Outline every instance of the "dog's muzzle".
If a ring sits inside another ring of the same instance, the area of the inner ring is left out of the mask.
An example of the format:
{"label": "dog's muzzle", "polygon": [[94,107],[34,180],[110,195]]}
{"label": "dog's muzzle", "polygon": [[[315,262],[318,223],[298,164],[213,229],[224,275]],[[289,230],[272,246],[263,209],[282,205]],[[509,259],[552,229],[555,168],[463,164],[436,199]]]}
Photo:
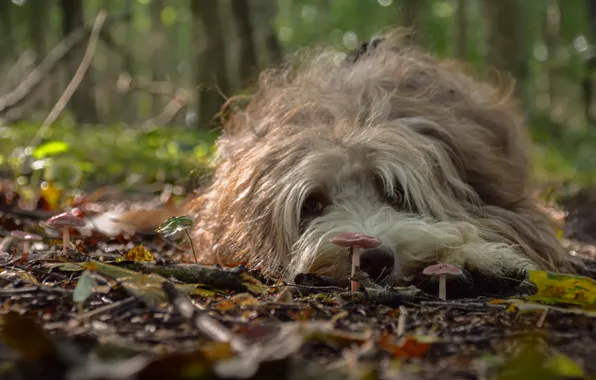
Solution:
{"label": "dog's muzzle", "polygon": [[389,248],[382,246],[379,247],[362,250],[360,258],[360,266],[361,270],[369,275],[373,281],[378,282],[391,274],[395,265],[395,260],[394,253]]}

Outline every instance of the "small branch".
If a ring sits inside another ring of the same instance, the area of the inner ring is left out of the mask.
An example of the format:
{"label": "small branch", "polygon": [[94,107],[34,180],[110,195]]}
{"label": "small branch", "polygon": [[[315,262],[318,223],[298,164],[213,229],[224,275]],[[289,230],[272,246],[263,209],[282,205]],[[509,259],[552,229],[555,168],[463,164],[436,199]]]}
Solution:
{"label": "small branch", "polygon": [[[25,101],[30,94],[34,94],[34,90],[49,77],[49,75],[68,54],[74,48],[83,42],[86,36],[90,33],[90,29],[87,25],[74,31],[57,45],[53,49],[36,68],[32,70],[26,78],[19,84],[17,88],[0,98],[0,114],[6,120],[5,114]],[[131,17],[128,13],[110,19],[110,23],[127,20]]]}
{"label": "small branch", "polygon": [[167,104],[162,112],[158,115],[144,122],[143,123],[144,128],[149,128],[156,125],[167,125],[178,113],[188,102],[188,95],[186,91],[181,90],[177,92],[173,99]]}
{"label": "small branch", "polygon": [[99,36],[101,30],[107,17],[107,13],[105,10],[101,10],[96,18],[94,25],[92,29],[87,48],[79,66],[72,79],[62,95],[48,116],[44,121],[34,138],[31,145],[36,146],[47,130],[55,121],[63,110],[82,81],[92,61],[96,49]]}
{"label": "small branch", "polygon": [[359,303],[362,302],[371,302],[395,308],[408,303],[417,303],[434,299],[436,298],[416,289],[403,289],[398,292],[389,290],[369,289],[364,288],[364,292],[346,292],[340,293],[340,297],[347,301]]}
{"label": "small branch", "polygon": [[228,342],[234,351],[239,352],[245,351],[248,345],[246,341],[239,336],[235,335],[233,332],[218,321],[210,316],[206,310],[198,308],[170,282],[164,282],[162,287],[170,302],[181,315],[185,319],[200,331],[205,336],[215,341],[224,342]]}
{"label": "small branch", "polygon": [[30,52],[32,51],[28,50],[21,54],[12,67],[8,70],[6,75],[4,77],[3,82],[0,86],[0,94],[3,94],[8,91],[10,86],[12,85],[14,81],[20,79],[21,76],[24,69],[27,69],[35,63],[35,55]]}
{"label": "small branch", "polygon": [[118,92],[124,93],[133,90],[140,90],[155,95],[167,95],[169,96],[176,92],[177,88],[173,83],[166,81],[155,81],[145,78],[133,78],[127,73],[121,73],[118,79],[117,88]]}
{"label": "small branch", "polygon": [[139,300],[135,297],[131,296],[122,300],[100,307],[96,309],[80,315],[76,318],[79,320],[85,320],[89,319],[94,316],[102,314],[108,312],[112,312],[116,310],[124,310],[133,305]]}
{"label": "small branch", "polygon": [[226,270],[215,267],[209,267],[193,264],[158,265],[145,262],[134,262],[130,263],[123,263],[123,267],[136,271],[147,273],[155,273],[167,278],[174,278],[185,283],[201,283],[214,289],[225,290],[231,290],[239,292],[244,292],[249,291],[239,274],[243,273],[239,270]]}

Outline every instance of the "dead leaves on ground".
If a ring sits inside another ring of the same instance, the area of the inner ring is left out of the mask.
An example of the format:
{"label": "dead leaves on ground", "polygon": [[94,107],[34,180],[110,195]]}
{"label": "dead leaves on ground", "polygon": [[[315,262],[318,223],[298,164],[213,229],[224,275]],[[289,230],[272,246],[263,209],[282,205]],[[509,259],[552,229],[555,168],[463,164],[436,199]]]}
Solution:
{"label": "dead leaves on ground", "polygon": [[[53,370],[61,376],[87,376],[95,372],[107,379],[216,378],[293,378],[344,378],[348,375],[375,378],[373,368],[400,376],[412,375],[419,378],[457,377],[453,369],[465,362],[466,374],[482,375],[477,368],[491,368],[489,379],[529,379],[552,376],[583,377],[585,363],[562,351],[551,348],[536,356],[534,343],[517,346],[516,323],[523,322],[522,327],[547,332],[563,314],[584,317],[593,323],[596,316],[596,284],[588,278],[533,271],[528,278],[538,289],[534,295],[496,300],[481,300],[442,302],[414,287],[389,289],[373,288],[354,294],[332,286],[273,283],[245,269],[209,268],[169,261],[159,244],[144,238],[118,236],[108,241],[102,234],[77,235],[77,257],[44,256],[43,250],[33,251],[29,260],[0,268],[3,288],[0,309],[2,328],[0,347],[12,350],[11,359],[0,364],[0,376],[9,375],[21,362],[34,363],[42,369],[48,356],[58,365]],[[190,307],[230,337],[240,337],[247,349],[239,350],[226,339],[214,339],[180,316],[164,289],[167,282],[191,301]],[[109,362],[100,356],[90,360],[87,351],[69,339],[84,334],[94,338],[96,350],[113,351]],[[189,224],[179,217],[162,232],[179,232]],[[490,356],[479,355],[496,341],[507,342],[507,349],[500,348]],[[38,325],[21,314],[35,314]],[[463,350],[471,350],[476,357],[466,359]],[[64,338],[55,339],[47,332],[61,333]],[[52,288],[60,288],[62,292],[46,296]],[[88,247],[95,247],[99,253],[91,256]],[[118,349],[101,347],[116,344],[120,344]],[[409,314],[399,311],[405,304]]]}

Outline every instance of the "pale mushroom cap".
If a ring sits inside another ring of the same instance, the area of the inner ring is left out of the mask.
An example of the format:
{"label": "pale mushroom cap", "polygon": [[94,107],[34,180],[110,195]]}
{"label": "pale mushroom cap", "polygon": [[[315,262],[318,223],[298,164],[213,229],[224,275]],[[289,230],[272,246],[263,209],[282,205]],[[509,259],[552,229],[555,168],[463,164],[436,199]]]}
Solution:
{"label": "pale mushroom cap", "polygon": [[42,237],[36,234],[18,230],[13,230],[15,231],[11,231],[10,235],[16,239],[20,240],[29,241],[41,241]]}
{"label": "pale mushroom cap", "polygon": [[49,227],[68,226],[84,226],[85,224],[84,220],[70,213],[66,212],[55,216],[51,218],[46,221],[46,225]]}
{"label": "pale mushroom cap", "polygon": [[446,274],[459,275],[463,274],[462,269],[454,265],[442,263],[431,265],[424,268],[423,274],[428,275]]}
{"label": "pale mushroom cap", "polygon": [[330,240],[333,244],[344,247],[358,246],[365,249],[378,247],[382,243],[381,240],[373,236],[357,233],[340,233],[334,237]]}

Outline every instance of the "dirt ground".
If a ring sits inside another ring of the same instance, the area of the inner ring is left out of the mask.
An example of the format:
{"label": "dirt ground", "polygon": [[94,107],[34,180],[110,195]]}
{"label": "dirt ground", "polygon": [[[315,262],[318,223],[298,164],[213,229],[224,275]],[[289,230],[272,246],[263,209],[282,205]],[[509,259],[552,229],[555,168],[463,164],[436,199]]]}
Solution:
{"label": "dirt ground", "polygon": [[[74,248],[63,253],[60,233],[44,227],[44,222],[51,214],[41,204],[33,210],[20,209],[7,189],[0,191],[0,262],[0,379],[201,379],[246,378],[263,379],[565,379],[596,378],[596,298],[576,304],[560,301],[549,304],[529,300],[536,288],[530,284],[497,282],[470,295],[448,290],[448,301],[438,299],[434,286],[387,289],[370,286],[357,293],[323,278],[304,275],[291,284],[240,268],[230,269],[200,267],[181,254],[180,243],[157,234],[121,234],[113,238],[92,230],[82,234],[71,229]],[[596,259],[596,198],[582,193],[563,202],[564,210],[551,210],[564,218],[564,240],[573,254]],[[44,236],[44,241],[23,253],[23,243],[8,239],[13,230],[24,230]],[[83,210],[86,217],[116,207],[113,203],[89,202]]]}

